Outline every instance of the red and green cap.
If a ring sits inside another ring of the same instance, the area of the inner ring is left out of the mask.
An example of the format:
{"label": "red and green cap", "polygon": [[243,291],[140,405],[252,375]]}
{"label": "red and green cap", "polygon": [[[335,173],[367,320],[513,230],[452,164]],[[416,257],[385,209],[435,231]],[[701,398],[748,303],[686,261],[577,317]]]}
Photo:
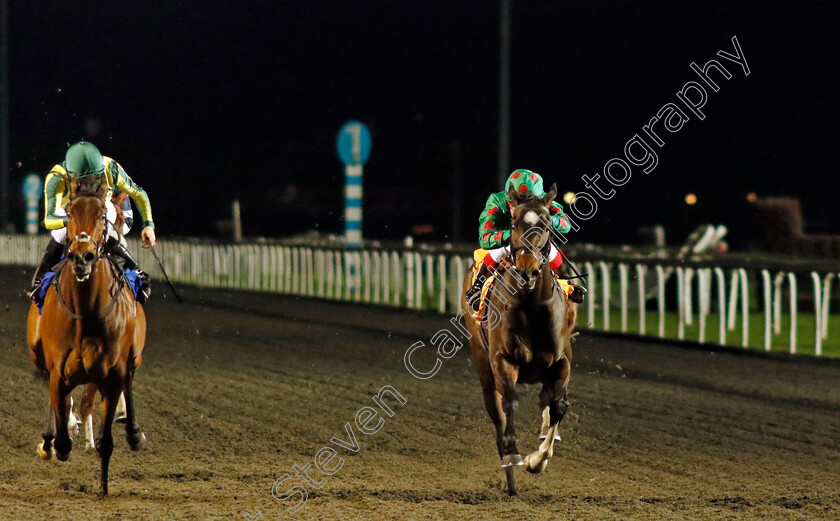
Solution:
{"label": "red and green cap", "polygon": [[530,195],[536,197],[541,197],[546,196],[543,187],[543,181],[540,175],[529,170],[523,169],[517,169],[512,172],[505,185],[505,192],[508,192],[511,188],[518,193],[522,195]]}

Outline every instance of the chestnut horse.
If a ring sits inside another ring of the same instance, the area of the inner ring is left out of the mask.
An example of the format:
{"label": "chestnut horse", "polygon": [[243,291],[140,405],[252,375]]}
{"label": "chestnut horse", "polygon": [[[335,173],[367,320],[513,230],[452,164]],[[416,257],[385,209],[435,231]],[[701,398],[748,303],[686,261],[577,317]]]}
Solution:
{"label": "chestnut horse", "polygon": [[108,236],[105,205],[101,192],[81,189],[72,199],[67,208],[69,245],[65,264],[60,267],[46,296],[41,315],[33,302],[28,315],[27,339],[33,364],[49,379],[50,408],[42,442],[38,448],[40,458],[47,460],[54,454],[61,462],[69,459],[72,443],[68,430],[69,394],[76,386],[93,384],[101,395],[101,423],[96,448],[101,460],[101,494],[108,494],[108,469],[113,448],[112,425],[120,394],[124,392],[127,418],[126,438],[132,450],[139,450],[145,447],[145,437],[136,422],[132,390],[134,374],[141,363],[146,334],[146,322],[142,305],[136,303],[124,277],[103,254],[103,248]]}
{"label": "chestnut horse", "polygon": [[[496,281],[487,301],[489,321],[465,320],[475,366],[481,382],[485,406],[496,429],[497,448],[506,474],[508,494],[515,495],[514,467],[522,465],[531,473],[542,473],[553,453],[553,445],[558,436],[558,425],[569,408],[567,393],[572,359],[571,340],[577,314],[577,304],[570,302],[559,288],[547,258],[550,236],[549,206],[556,196],[557,188],[553,185],[546,196],[539,198],[524,198],[514,191],[508,191],[508,196],[513,203],[510,243],[511,249],[504,262],[509,266],[496,274]],[[539,402],[543,414],[539,449],[523,458],[517,449],[514,416],[518,406],[517,383],[542,384]],[[461,306],[467,316],[471,315],[471,308],[462,295]],[[468,273],[463,287],[464,292],[471,287],[472,273]]]}

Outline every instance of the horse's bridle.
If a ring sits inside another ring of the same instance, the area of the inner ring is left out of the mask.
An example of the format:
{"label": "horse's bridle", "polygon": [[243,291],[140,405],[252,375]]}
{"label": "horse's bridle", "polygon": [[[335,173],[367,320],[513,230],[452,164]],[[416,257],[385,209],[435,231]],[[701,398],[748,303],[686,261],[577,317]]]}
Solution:
{"label": "horse's bridle", "polygon": [[[109,303],[103,310],[96,314],[87,316],[78,315],[69,310],[61,294],[60,275],[53,277],[52,285],[54,286],[59,304],[63,311],[74,320],[82,320],[86,318],[101,319],[105,317],[113,310],[125,284],[125,275],[121,273],[117,275],[119,279],[119,284]],[[103,237],[98,243],[84,232],[78,233],[70,243],[72,244],[76,242],[91,243],[96,247],[96,251],[91,270],[101,260],[103,255],[108,236],[107,222],[103,228]],[[102,214],[102,220],[107,221],[106,215]],[[68,247],[68,255],[74,252]]]}

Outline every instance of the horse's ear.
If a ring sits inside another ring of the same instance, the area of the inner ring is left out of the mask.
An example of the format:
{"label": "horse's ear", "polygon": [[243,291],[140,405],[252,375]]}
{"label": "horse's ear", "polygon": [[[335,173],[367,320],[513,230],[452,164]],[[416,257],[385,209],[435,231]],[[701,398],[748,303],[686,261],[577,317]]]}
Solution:
{"label": "horse's ear", "polygon": [[121,192],[117,195],[112,197],[111,201],[115,206],[120,207],[125,200],[128,196],[129,195],[125,192]]}
{"label": "horse's ear", "polygon": [[510,199],[514,206],[518,205],[520,202],[519,195],[517,191],[512,187],[514,186],[509,186],[506,192],[507,197]]}
{"label": "horse's ear", "polygon": [[546,195],[542,198],[547,207],[554,201],[557,195],[557,187],[556,183],[553,183]]}

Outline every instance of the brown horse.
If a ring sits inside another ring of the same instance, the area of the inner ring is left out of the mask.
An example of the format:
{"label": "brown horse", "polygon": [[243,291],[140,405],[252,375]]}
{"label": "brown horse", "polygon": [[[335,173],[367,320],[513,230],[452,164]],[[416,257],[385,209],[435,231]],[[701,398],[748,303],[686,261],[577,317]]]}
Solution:
{"label": "brown horse", "polygon": [[101,461],[101,493],[108,494],[108,468],[113,449],[112,424],[120,394],[124,391],[127,417],[126,437],[132,451],[145,448],[145,437],[136,422],[132,391],[133,376],[141,363],[146,334],[146,322],[142,306],[136,303],[121,273],[103,255],[103,247],[107,239],[106,208],[101,193],[81,189],[67,207],[69,244],[66,262],[60,268],[48,292],[40,316],[34,302],[29,311],[27,337],[32,362],[49,380],[50,407],[42,442],[37,449],[42,459],[49,459],[53,453],[62,461],[69,459],[72,443],[68,430],[69,394],[76,386],[94,384],[100,393],[102,418],[96,447]]}
{"label": "brown horse", "polygon": [[[511,252],[505,260],[509,267],[497,273],[496,281],[487,301],[489,319],[478,323],[474,320],[466,320],[475,367],[481,381],[485,406],[496,429],[497,448],[506,474],[508,494],[516,494],[513,468],[524,464],[530,473],[542,472],[553,453],[554,440],[559,438],[558,425],[569,408],[567,393],[571,367],[571,339],[577,316],[577,305],[568,300],[560,289],[548,264],[547,253],[550,237],[549,205],[556,195],[557,190],[554,184],[544,198],[522,198],[514,190],[507,193],[514,204],[510,240]],[[542,412],[541,443],[538,450],[522,457],[517,449],[514,416],[518,406],[516,383],[543,384],[539,399]],[[469,316],[472,310],[462,295],[461,308]],[[465,292],[471,285],[472,274],[468,272],[463,288]]]}

